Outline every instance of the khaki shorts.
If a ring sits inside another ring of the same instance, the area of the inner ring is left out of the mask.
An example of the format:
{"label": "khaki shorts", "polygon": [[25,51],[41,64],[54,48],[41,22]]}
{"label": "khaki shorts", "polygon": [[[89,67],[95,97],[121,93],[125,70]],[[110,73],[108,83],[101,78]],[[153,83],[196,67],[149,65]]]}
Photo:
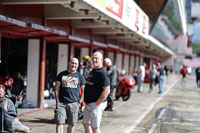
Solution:
{"label": "khaki shorts", "polygon": [[19,120],[15,119],[14,119],[12,123],[12,127],[15,132],[16,130],[19,131],[22,129],[22,124]]}
{"label": "khaki shorts", "polygon": [[86,104],[84,111],[83,122],[83,123],[87,123],[91,124],[92,129],[93,128],[97,128],[100,127],[101,120],[102,118],[103,112],[105,109],[107,105],[107,102],[105,102],[101,103],[99,107],[97,107],[95,102],[89,104]]}
{"label": "khaki shorts", "polygon": [[[76,125],[78,118],[78,112],[79,108],[78,103],[69,103],[67,104],[59,102],[57,106],[59,108],[55,109],[54,119],[57,124],[65,124],[65,122],[68,124],[73,126]],[[64,120],[68,119],[67,120],[67,121]]]}

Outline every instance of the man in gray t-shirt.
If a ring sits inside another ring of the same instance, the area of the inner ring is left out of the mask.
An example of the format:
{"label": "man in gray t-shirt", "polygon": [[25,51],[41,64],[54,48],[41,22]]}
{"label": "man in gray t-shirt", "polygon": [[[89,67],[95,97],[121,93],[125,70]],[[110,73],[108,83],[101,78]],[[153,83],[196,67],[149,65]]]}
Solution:
{"label": "man in gray t-shirt", "polygon": [[80,93],[80,87],[81,89],[81,95],[79,101],[81,104],[83,101],[83,95],[84,91],[85,81],[84,77],[78,72],[77,71],[78,66],[79,62],[77,58],[71,58],[69,63],[68,70],[59,73],[59,74],[56,79],[55,91],[53,92],[55,93],[56,107],[54,118],[56,122],[56,133],[63,133],[63,126],[65,123],[66,117],[67,119],[68,128],[67,129],[68,133],[74,133],[76,122],[77,124],[78,116],[78,112],[79,108],[78,104],[78,100]]}
{"label": "man in gray t-shirt", "polygon": [[156,65],[154,63],[152,67],[149,71],[149,93],[151,93],[153,89],[155,83],[155,79],[157,75]]}

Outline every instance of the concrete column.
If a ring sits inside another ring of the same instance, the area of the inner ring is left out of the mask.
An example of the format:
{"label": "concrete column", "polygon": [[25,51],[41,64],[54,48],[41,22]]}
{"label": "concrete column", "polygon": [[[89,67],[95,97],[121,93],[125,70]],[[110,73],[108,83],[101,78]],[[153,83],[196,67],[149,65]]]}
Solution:
{"label": "concrete column", "polygon": [[127,75],[129,71],[129,55],[128,54],[124,54],[124,61],[123,59],[124,63],[124,70],[125,68]]}
{"label": "concrete column", "polygon": [[136,69],[138,69],[139,65],[139,56],[136,56]]}
{"label": "concrete column", "polygon": [[34,106],[38,106],[38,101],[39,79],[39,72],[40,52],[40,39],[29,39],[28,42],[28,53],[27,70],[27,85],[26,96],[26,100],[30,101]]}
{"label": "concrete column", "polygon": [[75,47],[72,41],[70,44],[69,56],[69,60],[72,56],[73,58],[75,54]]}
{"label": "concrete column", "polygon": [[69,45],[65,44],[58,44],[58,59],[57,74],[58,74],[62,71],[66,70],[68,65],[68,57],[69,53],[68,55],[69,51]]}
{"label": "concrete column", "polygon": [[108,52],[108,59],[109,57],[112,61],[113,66],[114,64],[114,52]]}
{"label": "concrete column", "polygon": [[46,42],[43,38],[40,45],[41,45],[41,53],[40,68],[40,76],[39,80],[40,78],[39,91],[39,107],[42,108],[44,107],[44,95],[45,85],[45,81],[46,65]]}
{"label": "concrete column", "polygon": [[116,64],[116,65],[118,69],[122,69],[122,53],[117,53],[116,59],[117,57]]}
{"label": "concrete column", "polygon": [[131,55],[130,58],[131,58],[130,61],[130,74],[133,75],[134,69],[134,55]]}
{"label": "concrete column", "polygon": [[140,57],[140,65],[143,64],[144,60],[144,57]]}

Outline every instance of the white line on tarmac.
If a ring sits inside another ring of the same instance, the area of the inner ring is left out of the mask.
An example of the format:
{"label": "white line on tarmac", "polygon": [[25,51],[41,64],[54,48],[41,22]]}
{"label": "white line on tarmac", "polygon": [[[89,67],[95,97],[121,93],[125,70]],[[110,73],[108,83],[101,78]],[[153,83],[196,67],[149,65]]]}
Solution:
{"label": "white line on tarmac", "polygon": [[148,132],[149,133],[153,133],[157,126],[157,125],[158,124],[154,123],[151,128]]}
{"label": "white line on tarmac", "polygon": [[157,118],[162,118],[163,115],[166,110],[165,108],[163,109],[162,110]]}
{"label": "white line on tarmac", "polygon": [[124,131],[124,133],[131,133],[137,126],[146,116],[154,107],[165,95],[169,92],[174,85],[178,82],[180,78],[178,78],[172,85],[168,87],[166,91],[155,101],[151,104],[147,110],[134,122],[131,126]]}

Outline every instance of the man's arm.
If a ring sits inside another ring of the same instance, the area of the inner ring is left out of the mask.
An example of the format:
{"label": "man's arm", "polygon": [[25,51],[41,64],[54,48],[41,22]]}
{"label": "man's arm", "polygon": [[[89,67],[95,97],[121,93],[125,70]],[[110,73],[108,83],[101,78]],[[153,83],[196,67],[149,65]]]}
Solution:
{"label": "man's arm", "polygon": [[55,85],[54,94],[56,102],[56,105],[59,100],[59,92],[60,84],[62,84],[58,81],[56,81]]}
{"label": "man's arm", "polygon": [[79,102],[82,103],[84,100],[84,91],[85,85],[82,85],[81,88],[81,94]]}
{"label": "man's arm", "polygon": [[104,89],[103,90],[100,96],[96,102],[96,106],[98,106],[106,99],[110,92],[110,86],[106,86],[102,88]]}

